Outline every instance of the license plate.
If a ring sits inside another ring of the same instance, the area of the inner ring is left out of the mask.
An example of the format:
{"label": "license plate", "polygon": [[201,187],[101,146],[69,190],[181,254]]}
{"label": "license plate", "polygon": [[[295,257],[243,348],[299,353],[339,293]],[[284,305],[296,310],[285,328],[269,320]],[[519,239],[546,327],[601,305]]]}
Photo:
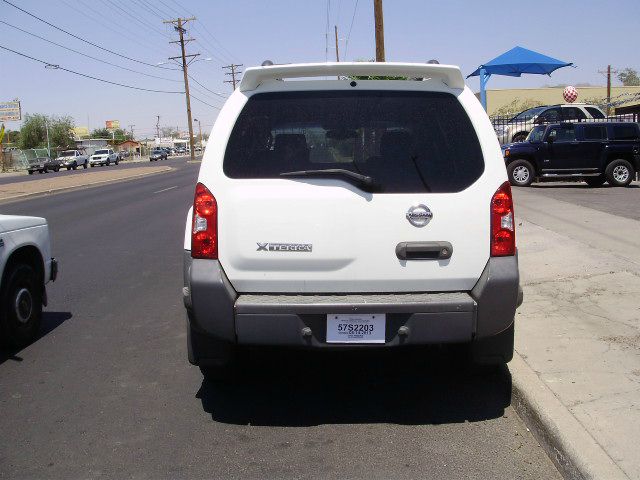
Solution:
{"label": "license plate", "polygon": [[331,314],[327,316],[327,343],[385,343],[385,314],[351,314],[341,315]]}

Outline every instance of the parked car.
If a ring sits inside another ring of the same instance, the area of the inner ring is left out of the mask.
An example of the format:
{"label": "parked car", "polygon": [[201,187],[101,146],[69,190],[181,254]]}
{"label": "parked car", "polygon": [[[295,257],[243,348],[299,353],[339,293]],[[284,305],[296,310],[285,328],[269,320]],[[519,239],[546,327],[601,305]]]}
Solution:
{"label": "parked car", "polygon": [[511,185],[528,186],[536,179],[553,180],[575,179],[584,181],[591,186],[602,186],[606,181],[613,186],[628,186],[640,169],[640,132],[638,123],[624,122],[591,122],[578,124],[570,123],[559,123],[535,126],[525,142],[510,144],[502,147]]}
{"label": "parked car", "polygon": [[130,155],[130,151],[126,150],[121,150],[117,153],[119,153],[120,159],[128,158]]}
{"label": "parked car", "polygon": [[90,158],[90,166],[92,167],[100,165],[104,165],[108,166],[112,163],[118,165],[119,161],[119,155],[111,149],[98,149]]}
{"label": "parked car", "polygon": [[157,148],[152,150],[149,156],[151,162],[152,161],[165,160],[169,157],[167,157],[167,154],[163,149]]}
{"label": "parked car", "polygon": [[29,163],[27,169],[29,176],[35,172],[44,173],[48,173],[49,167],[51,164],[51,157],[37,157],[37,158],[29,160]]}
{"label": "parked car", "polygon": [[50,281],[55,281],[58,270],[58,263],[51,255],[49,231],[46,219],[35,217],[0,215],[0,342],[11,347],[23,347],[35,338],[40,328],[43,306],[47,304],[46,284]]}
{"label": "parked car", "polygon": [[85,170],[88,165],[89,160],[89,156],[78,150],[68,150],[60,152],[57,159],[60,163],[60,167],[66,168],[68,170],[72,169],[76,170],[78,166],[82,166]]}
{"label": "parked car", "polygon": [[[368,348],[450,343],[466,344],[472,361],[482,364],[503,364],[512,358],[515,311],[521,300],[511,189],[490,121],[457,67],[437,64],[357,63],[280,65],[247,69],[238,89],[227,99],[210,136],[226,147],[210,149],[203,160],[195,189],[194,203],[187,216],[184,249],[184,302],[188,315],[188,361],[199,366],[207,379],[228,375],[240,344],[316,349]],[[421,77],[424,81],[350,80],[354,75]],[[274,81],[280,79],[312,77],[313,81]],[[338,76],[348,79],[341,81],[318,79]]]}
{"label": "parked car", "polygon": [[176,156],[177,155],[184,155],[188,152],[187,151],[184,147],[179,147],[175,149]]}
{"label": "parked car", "polygon": [[504,123],[500,122],[494,124],[494,128],[501,144],[524,141],[535,125],[545,124],[559,122],[564,122],[588,120],[597,120],[606,118],[606,116],[599,107],[594,105],[573,103],[575,104],[562,104],[547,106],[543,106],[531,108],[520,113]]}
{"label": "parked car", "polygon": [[62,168],[62,164],[63,162],[58,158],[47,158],[44,163],[46,172],[52,171],[57,172]]}

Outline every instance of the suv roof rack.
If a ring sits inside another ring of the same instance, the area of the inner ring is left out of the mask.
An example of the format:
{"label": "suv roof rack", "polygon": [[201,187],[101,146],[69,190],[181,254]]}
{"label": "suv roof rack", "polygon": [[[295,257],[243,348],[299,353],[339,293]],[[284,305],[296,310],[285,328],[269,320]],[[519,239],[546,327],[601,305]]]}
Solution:
{"label": "suv roof rack", "polygon": [[278,79],[291,78],[362,75],[371,76],[400,76],[426,78],[438,78],[451,88],[461,89],[465,87],[464,79],[458,66],[449,65],[414,63],[382,62],[328,62],[322,63],[294,64],[253,67],[246,69],[239,87],[240,91],[253,90],[265,81]]}

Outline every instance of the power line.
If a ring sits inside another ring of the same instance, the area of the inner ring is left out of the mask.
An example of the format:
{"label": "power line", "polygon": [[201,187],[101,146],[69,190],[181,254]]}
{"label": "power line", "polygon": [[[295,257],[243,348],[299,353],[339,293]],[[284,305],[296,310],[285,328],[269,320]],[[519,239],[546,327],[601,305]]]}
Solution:
{"label": "power line", "polygon": [[359,0],[356,0],[350,25],[350,26],[346,40],[345,45],[345,51],[343,56],[346,62],[347,60],[347,54],[349,42],[356,14],[358,3]]}
{"label": "power line", "polygon": [[65,71],[77,75],[105,83],[132,89],[157,93],[182,94],[182,91],[171,91],[148,89],[115,82],[95,77],[88,75],[62,67],[59,65],[48,62],[11,49],[0,44],[0,48],[29,59],[44,64],[46,68]]}
{"label": "power line", "polygon": [[222,107],[215,106],[208,103],[195,96],[191,94],[190,97],[204,104],[217,110],[220,110],[221,108]]}
{"label": "power line", "polygon": [[92,56],[55,42],[46,38],[33,33],[1,20],[0,23],[1,23],[29,35],[64,49],[99,62],[118,68],[145,76],[162,80],[181,83],[181,80],[176,80],[145,73],[137,70],[132,69]]}
{"label": "power line", "polygon": [[194,81],[197,85],[213,94],[223,98],[226,98],[227,96],[218,92],[213,91],[203,85],[199,82],[190,74],[188,74],[188,77]]}
{"label": "power line", "polygon": [[[144,44],[145,47],[151,50],[156,50],[157,46],[152,45],[140,38],[130,35],[128,31],[117,23],[112,23],[106,24],[103,18],[96,17],[87,13],[89,11],[93,11],[99,15],[99,12],[95,12],[95,7],[89,7],[81,0],[74,0],[84,7],[81,9],[77,8],[73,5],[69,4],[66,0],[59,0],[69,8],[107,29],[119,35],[121,35],[131,40],[140,44]],[[117,32],[112,28],[117,28]]]}
{"label": "power line", "polygon": [[88,44],[107,52],[134,62],[146,65],[151,67],[172,70],[176,70],[174,69],[168,68],[153,64],[127,56],[101,46],[72,33],[45,20],[28,11],[21,8],[7,0],[1,0],[5,3],[15,8],[49,26]]}
{"label": "power line", "polygon": [[139,19],[136,15],[132,15],[130,11],[127,10],[126,5],[124,7],[118,2],[117,4],[115,0],[102,0],[103,4],[105,1],[107,2],[115,7],[119,10],[124,13],[125,17],[135,21],[139,24],[148,29],[148,31],[161,35],[166,38],[170,38],[169,34],[161,30],[154,27]]}

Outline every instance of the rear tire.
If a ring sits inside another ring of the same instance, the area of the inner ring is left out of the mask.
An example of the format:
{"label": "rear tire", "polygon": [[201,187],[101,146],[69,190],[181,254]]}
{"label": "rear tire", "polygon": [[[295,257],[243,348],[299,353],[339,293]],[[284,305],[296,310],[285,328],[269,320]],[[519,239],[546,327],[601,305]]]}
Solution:
{"label": "rear tire", "polygon": [[42,294],[43,288],[39,283],[39,277],[31,266],[24,264],[16,264],[5,275],[5,286],[0,294],[0,310],[2,314],[0,318],[0,340],[11,347],[18,348],[26,346],[38,333],[42,317]]}
{"label": "rear tire", "polygon": [[532,164],[526,160],[515,160],[509,164],[507,169],[509,180],[512,186],[518,186],[525,187],[531,185],[534,179],[535,173]]}
{"label": "rear tire", "polygon": [[87,169],[87,163],[86,161],[83,165],[83,168],[86,169]]}
{"label": "rear tire", "polygon": [[583,180],[588,184],[589,187],[595,188],[600,187],[606,182],[606,178],[604,174],[596,177],[588,177]]}
{"label": "rear tire", "polygon": [[605,174],[609,184],[613,186],[624,187],[629,185],[633,179],[635,175],[633,167],[627,160],[622,159],[618,159],[613,161],[606,167]]}
{"label": "rear tire", "polygon": [[69,171],[71,170],[71,167],[66,167],[66,170]]}

